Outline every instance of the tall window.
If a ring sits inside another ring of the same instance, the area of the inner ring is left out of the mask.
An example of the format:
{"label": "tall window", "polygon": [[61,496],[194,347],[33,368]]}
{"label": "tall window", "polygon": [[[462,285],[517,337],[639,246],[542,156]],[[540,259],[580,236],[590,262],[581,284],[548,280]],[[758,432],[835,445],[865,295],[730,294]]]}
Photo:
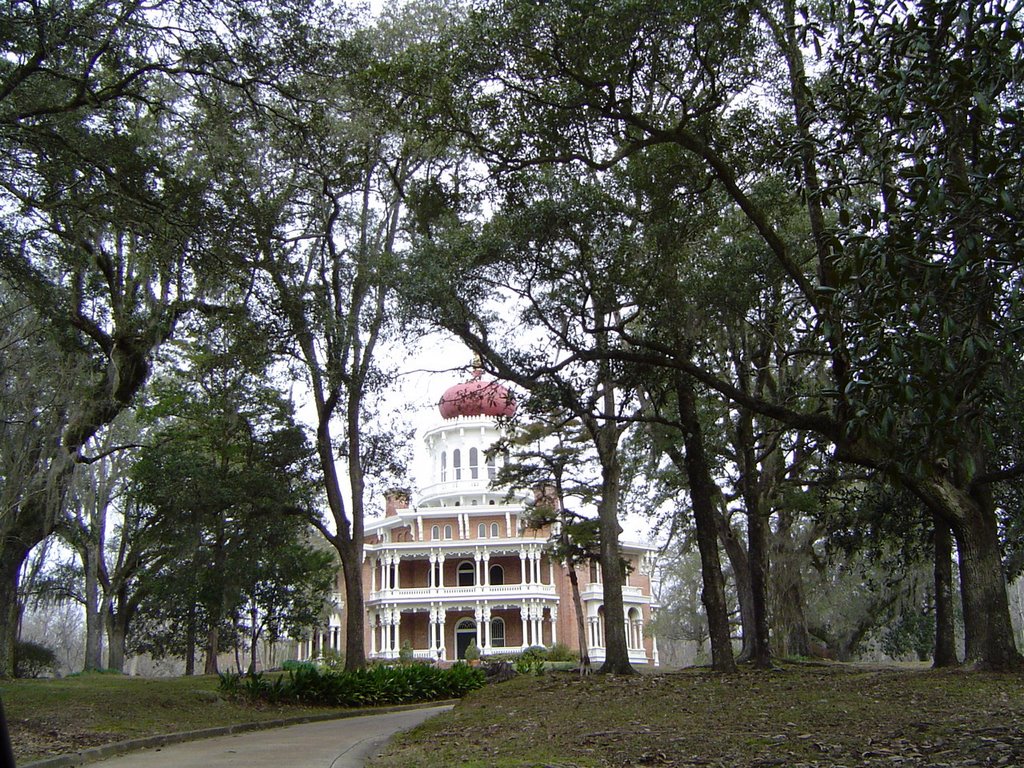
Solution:
{"label": "tall window", "polygon": [[472,447],[469,452],[469,466],[471,479],[478,479],[479,475],[479,468],[478,463],[479,453],[477,447]]}
{"label": "tall window", "polygon": [[493,455],[486,458],[487,474],[489,479],[493,480],[496,476],[496,463],[495,458]]}
{"label": "tall window", "polygon": [[452,461],[454,480],[461,480],[461,453],[460,449],[453,450]]}
{"label": "tall window", "polygon": [[438,525],[433,525],[431,531],[431,540],[440,540],[440,529]]}
{"label": "tall window", "polygon": [[442,451],[440,457],[440,478],[442,482],[447,481],[447,455],[445,451]]}
{"label": "tall window", "polygon": [[492,586],[504,585],[504,572],[501,565],[492,565],[489,569],[489,581]]}
{"label": "tall window", "polygon": [[486,524],[481,522],[478,526],[478,538],[486,538]]}
{"label": "tall window", "polygon": [[475,566],[473,562],[468,561],[464,561],[459,564],[457,572],[458,582],[458,586],[475,586]]}
{"label": "tall window", "polygon": [[499,537],[499,528],[498,523],[491,523],[491,538],[495,538]]}
{"label": "tall window", "polygon": [[491,620],[490,629],[490,638],[492,647],[505,647],[505,625],[503,619],[499,618],[495,618]]}
{"label": "tall window", "polygon": [[444,525],[444,539],[452,539],[452,525]]}

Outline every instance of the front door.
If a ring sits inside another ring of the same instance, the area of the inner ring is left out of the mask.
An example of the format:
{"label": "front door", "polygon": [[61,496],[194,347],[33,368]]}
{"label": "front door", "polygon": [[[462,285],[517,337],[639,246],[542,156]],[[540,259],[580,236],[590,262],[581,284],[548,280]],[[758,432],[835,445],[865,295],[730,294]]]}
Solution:
{"label": "front door", "polygon": [[465,651],[476,638],[476,626],[474,621],[470,619],[463,619],[456,625],[456,659],[465,659]]}

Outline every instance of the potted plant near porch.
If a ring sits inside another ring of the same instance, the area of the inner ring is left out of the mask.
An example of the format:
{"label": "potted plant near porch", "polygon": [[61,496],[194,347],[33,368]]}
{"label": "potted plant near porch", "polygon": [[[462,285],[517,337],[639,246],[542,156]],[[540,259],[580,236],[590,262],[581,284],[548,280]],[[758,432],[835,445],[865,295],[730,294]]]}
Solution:
{"label": "potted plant near porch", "polygon": [[479,665],[480,661],[480,652],[475,640],[472,640],[466,649],[464,655],[464,657],[471,667],[475,667]]}

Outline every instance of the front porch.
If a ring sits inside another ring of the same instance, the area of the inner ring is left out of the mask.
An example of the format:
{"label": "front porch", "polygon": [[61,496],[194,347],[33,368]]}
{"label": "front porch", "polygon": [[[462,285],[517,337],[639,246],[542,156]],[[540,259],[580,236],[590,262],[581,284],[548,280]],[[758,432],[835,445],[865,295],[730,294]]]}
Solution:
{"label": "front porch", "polygon": [[368,624],[370,628],[370,659],[397,659],[406,642],[412,650],[414,658],[435,661],[454,661],[465,658],[466,648],[474,642],[484,656],[514,655],[531,646],[550,646],[558,641],[557,625],[558,607],[555,601],[536,600],[517,604],[497,604],[411,607],[395,605],[372,608],[368,611]]}

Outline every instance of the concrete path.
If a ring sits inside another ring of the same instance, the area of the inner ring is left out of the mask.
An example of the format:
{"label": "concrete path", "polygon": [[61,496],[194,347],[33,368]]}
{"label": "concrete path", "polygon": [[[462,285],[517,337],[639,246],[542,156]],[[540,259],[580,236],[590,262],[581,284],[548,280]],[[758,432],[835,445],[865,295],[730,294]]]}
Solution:
{"label": "concrete path", "polygon": [[396,733],[412,728],[432,716],[451,709],[452,705],[432,707],[310,723],[198,740],[130,753],[91,764],[103,768],[292,768],[359,768]]}

